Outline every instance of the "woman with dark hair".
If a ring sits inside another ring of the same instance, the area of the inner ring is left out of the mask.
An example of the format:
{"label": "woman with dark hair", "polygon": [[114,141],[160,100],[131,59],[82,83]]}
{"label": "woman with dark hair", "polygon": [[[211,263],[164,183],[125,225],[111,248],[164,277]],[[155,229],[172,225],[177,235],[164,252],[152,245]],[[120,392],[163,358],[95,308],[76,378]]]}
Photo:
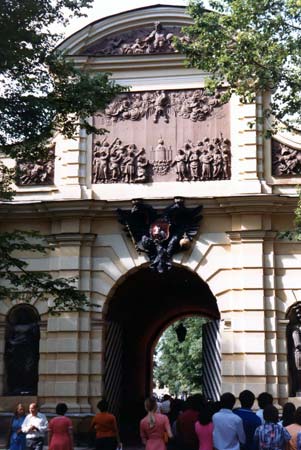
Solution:
{"label": "woman with dark hair", "polygon": [[286,448],[286,444],[291,438],[290,434],[278,421],[279,417],[277,408],[272,405],[265,406],[263,413],[263,418],[265,422],[263,425],[261,425],[255,430],[254,439],[256,446],[259,450],[283,450]]}
{"label": "woman with dark hair", "polygon": [[199,444],[199,450],[213,450],[213,422],[212,424],[213,406],[209,403],[208,403],[201,407],[198,419],[195,423],[195,431],[198,438]]}
{"label": "woman with dark hair", "polygon": [[26,416],[25,411],[23,404],[19,403],[16,408],[14,415],[12,419],[8,434],[8,439],[7,448],[10,450],[25,450],[26,444],[25,435],[22,431],[22,425]]}
{"label": "woman with dark hair", "polygon": [[166,450],[166,438],[172,438],[172,435],[169,421],[167,416],[164,415],[157,412],[157,403],[155,398],[151,397],[146,399],[144,404],[147,415],[140,422],[140,434],[142,442],[145,446],[146,450]]}
{"label": "woman with dark hair", "polygon": [[92,420],[90,427],[90,429],[96,431],[96,450],[115,450],[118,444],[119,448],[121,445],[117,423],[116,419],[114,415],[108,412],[108,402],[104,399],[98,402],[97,407],[100,411]]}
{"label": "woman with dark hair", "polygon": [[68,409],[66,403],[59,403],[56,407],[56,412],[57,416],[50,420],[48,428],[48,439],[49,445],[48,450],[73,450],[73,429],[72,422],[70,418],[64,417]]}
{"label": "woman with dark hair", "polygon": [[285,427],[294,423],[294,418],[296,410],[296,408],[294,404],[290,402],[288,402],[284,404],[283,409],[281,424]]}
{"label": "woman with dark hair", "polygon": [[290,450],[296,450],[297,448],[297,436],[301,431],[301,407],[298,407],[295,413],[293,423],[285,427],[290,434],[291,436],[290,442],[289,440],[288,445],[287,449]]}

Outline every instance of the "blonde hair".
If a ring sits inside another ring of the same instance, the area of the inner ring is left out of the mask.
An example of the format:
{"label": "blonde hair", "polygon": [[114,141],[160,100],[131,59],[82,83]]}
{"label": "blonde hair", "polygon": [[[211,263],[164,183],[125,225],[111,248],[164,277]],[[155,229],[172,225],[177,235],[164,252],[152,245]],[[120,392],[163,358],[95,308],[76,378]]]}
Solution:
{"label": "blonde hair", "polygon": [[157,411],[157,402],[155,398],[154,397],[150,397],[146,399],[144,403],[145,408],[148,413],[148,423],[150,428],[152,428],[154,427],[156,422],[154,413]]}

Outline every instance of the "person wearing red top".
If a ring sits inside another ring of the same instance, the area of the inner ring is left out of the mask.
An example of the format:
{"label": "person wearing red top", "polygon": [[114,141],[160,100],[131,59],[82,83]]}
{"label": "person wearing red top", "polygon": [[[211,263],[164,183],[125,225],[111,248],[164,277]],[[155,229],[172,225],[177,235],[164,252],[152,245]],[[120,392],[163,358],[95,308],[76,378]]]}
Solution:
{"label": "person wearing red top", "polygon": [[107,401],[103,399],[97,404],[97,408],[100,410],[100,413],[96,414],[92,420],[90,427],[90,429],[96,431],[96,443],[95,441],[96,450],[115,450],[117,446],[121,446],[117,424],[115,416],[107,411],[108,409],[108,405]]}
{"label": "person wearing red top", "polygon": [[187,399],[185,407],[185,411],[178,417],[176,426],[177,430],[178,437],[177,439],[179,443],[182,450],[199,450],[199,445],[198,438],[195,429],[195,424],[199,417],[199,413],[201,408],[204,403],[204,399],[202,395],[196,394]]}

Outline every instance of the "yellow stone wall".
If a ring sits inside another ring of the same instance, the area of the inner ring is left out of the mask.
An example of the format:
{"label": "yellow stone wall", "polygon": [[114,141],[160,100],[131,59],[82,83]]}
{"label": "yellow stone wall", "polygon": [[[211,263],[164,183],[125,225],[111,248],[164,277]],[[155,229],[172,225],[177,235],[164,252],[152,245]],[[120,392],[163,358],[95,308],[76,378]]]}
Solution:
{"label": "yellow stone wall", "polygon": [[[55,276],[78,277],[77,285],[97,307],[78,313],[63,313],[59,316],[48,316],[46,303],[32,301],[41,316],[41,331],[38,398],[44,410],[52,411],[59,400],[68,402],[70,412],[91,412],[103,392],[105,314],[116,287],[148,260],[138,254],[117,220],[116,208],[130,208],[132,198],[143,198],[154,207],[163,208],[169,205],[175,196],[184,196],[187,206],[203,205],[203,219],[199,233],[190,251],[176,256],[173,262],[194,272],[207,283],[216,298],[223,322],[222,345],[222,389],[238,395],[241,390],[247,388],[259,393],[268,389],[282,404],[288,396],[285,330],[286,326],[285,315],[289,306],[301,299],[300,277],[301,261],[301,243],[277,240],[277,232],[291,227],[297,195],[295,186],[298,180],[277,180],[271,177],[271,141],[264,137],[265,123],[250,128],[249,123],[262,116],[262,107],[267,100],[266,96],[258,96],[256,103],[243,106],[235,96],[231,100],[232,179],[223,181],[154,183],[150,185],[91,184],[92,139],[83,132],[70,141],[56,135],[55,186],[19,186],[13,204],[0,204],[1,222],[0,231],[19,229],[36,229],[56,243],[56,249],[47,256],[23,255],[32,270],[48,270]],[[151,89],[171,89],[203,87],[206,74],[183,68],[183,57],[178,55],[145,56],[143,65],[132,58],[98,58],[88,60],[92,70],[110,70],[115,80],[136,90]],[[82,30],[64,43],[63,48],[69,49],[79,67],[87,63],[86,58],[75,56],[82,43],[93,40],[108,28],[119,29],[128,19],[138,26],[141,21],[150,23],[158,19],[156,7],[110,18],[98,25]],[[6,315],[14,303],[7,299],[0,301],[0,352],[4,353],[4,332]],[[160,10],[164,20],[188,21],[186,13],[166,6]],[[0,395],[3,388],[3,357],[0,361]],[[0,401],[0,410],[8,407],[5,402]]]}

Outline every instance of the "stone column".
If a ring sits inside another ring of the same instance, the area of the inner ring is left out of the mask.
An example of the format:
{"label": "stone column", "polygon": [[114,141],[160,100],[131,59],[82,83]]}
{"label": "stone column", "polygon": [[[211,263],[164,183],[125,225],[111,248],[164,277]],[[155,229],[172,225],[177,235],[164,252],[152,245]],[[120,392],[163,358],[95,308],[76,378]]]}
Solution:
{"label": "stone column", "polygon": [[[265,334],[266,330],[264,304],[264,283],[263,250],[265,231],[261,230],[243,229],[227,233],[231,241],[232,275],[231,285],[232,289],[231,295],[232,301],[228,306],[228,310],[221,310],[221,315],[224,320],[224,329],[222,345],[222,357],[223,391],[232,391],[237,397],[243,389],[251,389],[256,395],[267,389],[267,357],[265,343]],[[254,216],[251,221],[254,226]],[[247,228],[245,225],[240,228]]]}
{"label": "stone column", "polygon": [[[90,390],[89,381],[92,373],[100,373],[100,360],[95,360],[91,351],[93,343],[91,337],[91,312],[89,310],[80,312],[63,312],[58,315],[48,317],[47,334],[47,341],[45,345],[46,356],[40,364],[39,398],[45,410],[50,411],[54,410],[56,404],[63,401],[68,404],[69,412],[91,412],[91,407],[89,401]],[[73,232],[63,232],[52,235],[50,239],[56,243],[56,248],[54,252],[54,258],[51,258],[51,270],[56,272],[58,276],[71,277],[77,277],[76,287],[85,293],[90,299],[91,283],[91,246],[95,238],[94,234],[75,232],[77,220],[72,220]],[[64,220],[60,225],[61,231],[69,225]],[[80,225],[78,231],[84,228]]]}

